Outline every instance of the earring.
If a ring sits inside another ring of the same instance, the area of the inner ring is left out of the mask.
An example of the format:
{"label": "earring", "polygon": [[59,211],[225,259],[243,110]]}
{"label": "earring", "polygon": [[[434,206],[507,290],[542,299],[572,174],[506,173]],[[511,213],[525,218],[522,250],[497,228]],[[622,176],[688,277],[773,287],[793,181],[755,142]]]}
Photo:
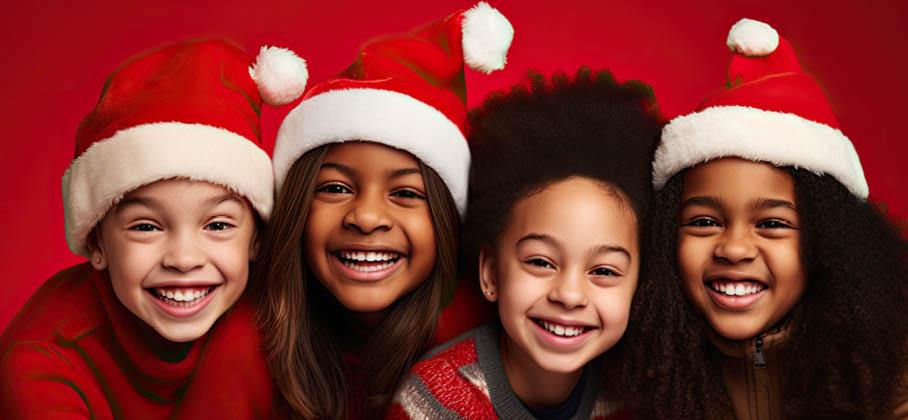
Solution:
{"label": "earring", "polygon": [[492,296],[490,295],[494,294],[494,291],[490,290],[485,290],[484,293],[488,296]]}
{"label": "earring", "polygon": [[101,258],[100,257],[96,257],[94,261],[96,262],[94,263],[100,264],[101,260]]}

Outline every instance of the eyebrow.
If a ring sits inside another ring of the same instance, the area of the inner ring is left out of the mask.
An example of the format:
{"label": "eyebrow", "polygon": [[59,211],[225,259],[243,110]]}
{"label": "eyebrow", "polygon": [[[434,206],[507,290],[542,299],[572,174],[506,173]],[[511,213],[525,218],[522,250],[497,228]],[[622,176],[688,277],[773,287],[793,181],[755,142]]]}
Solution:
{"label": "eyebrow", "polygon": [[751,202],[751,208],[755,210],[760,209],[766,209],[777,208],[781,207],[788,208],[794,211],[798,211],[795,206],[792,202],[786,200],[778,199],[773,199],[762,197]]}
{"label": "eyebrow", "polygon": [[243,201],[234,193],[230,193],[228,192],[211,198],[206,201],[206,205],[211,206],[215,206],[221,204],[225,202],[231,201],[235,202],[240,205],[243,205]]}
{"label": "eyebrow", "polygon": [[387,173],[389,178],[395,178],[407,175],[414,174],[421,174],[421,171],[417,168],[403,168],[401,169],[391,170]]}
{"label": "eyebrow", "polygon": [[631,255],[628,250],[623,247],[615,245],[611,245],[605,244],[607,245],[603,245],[596,249],[593,255],[598,254],[616,253],[623,254],[630,262],[632,259]]}
{"label": "eyebrow", "polygon": [[143,196],[135,196],[131,197],[125,198],[117,204],[116,212],[120,212],[123,208],[131,206],[136,206],[140,205],[157,209],[161,209],[166,206],[164,206],[163,202],[153,197]]}
{"label": "eyebrow", "polygon": [[686,199],[681,205],[681,209],[690,206],[700,206],[709,207],[717,209],[721,208],[722,206],[718,198],[714,196],[696,196]]}
{"label": "eyebrow", "polygon": [[[562,243],[555,238],[549,235],[538,233],[529,233],[516,242],[518,246],[524,242],[534,240],[540,241],[548,244],[553,247],[562,248]],[[623,254],[628,260],[632,260],[631,256],[629,251],[623,247],[614,245],[605,244],[600,246],[593,251],[592,254],[611,253],[616,253]]]}
{"label": "eyebrow", "polygon": [[530,233],[525,235],[516,242],[517,247],[524,242],[534,240],[543,242],[548,244],[554,247],[561,248],[561,242],[549,235],[538,233]]}
{"label": "eyebrow", "polygon": [[[328,162],[322,164],[322,169],[326,169],[328,168],[337,170],[349,178],[355,178],[356,170],[351,167],[342,164]],[[412,174],[421,174],[420,169],[413,167],[415,168],[403,168],[388,171],[388,178],[394,178]]]}
{"label": "eyebrow", "polygon": [[334,169],[340,172],[346,176],[350,178],[355,178],[356,172],[353,168],[340,164],[327,162],[322,164],[321,169]]}

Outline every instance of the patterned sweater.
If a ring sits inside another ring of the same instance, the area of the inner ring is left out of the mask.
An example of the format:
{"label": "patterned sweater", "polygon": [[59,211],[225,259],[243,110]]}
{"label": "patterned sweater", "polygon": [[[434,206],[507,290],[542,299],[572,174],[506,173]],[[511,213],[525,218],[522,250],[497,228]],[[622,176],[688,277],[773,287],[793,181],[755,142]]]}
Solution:
{"label": "patterned sweater", "polygon": [[[390,419],[535,419],[511,389],[500,358],[498,343],[499,327],[487,325],[469,332],[432,351],[413,367],[399,389],[387,416]],[[598,384],[600,376],[597,372],[588,372],[584,376],[586,381],[580,405],[572,419],[630,419],[630,415],[616,403],[608,401],[600,391]]]}

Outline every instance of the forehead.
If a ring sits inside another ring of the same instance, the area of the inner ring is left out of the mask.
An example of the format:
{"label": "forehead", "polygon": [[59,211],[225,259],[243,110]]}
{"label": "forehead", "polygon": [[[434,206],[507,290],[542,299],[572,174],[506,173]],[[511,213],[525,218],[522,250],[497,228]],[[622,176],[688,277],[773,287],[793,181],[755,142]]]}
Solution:
{"label": "forehead", "polygon": [[513,233],[518,237],[531,232],[548,234],[559,238],[566,243],[571,243],[581,248],[609,243],[626,246],[630,250],[636,242],[637,222],[633,212],[626,202],[608,187],[588,179],[575,177],[549,185],[537,193],[520,200],[514,207],[509,215],[508,226],[505,234]]}
{"label": "forehead", "polygon": [[180,209],[185,211],[202,204],[215,205],[227,201],[235,202],[245,206],[245,200],[233,192],[222,186],[206,182],[183,179],[169,179],[155,182],[136,189],[128,193],[117,203],[117,210],[134,205],[142,205]]}
{"label": "forehead", "polygon": [[382,172],[390,168],[417,167],[418,163],[416,158],[407,152],[377,143],[367,142],[347,142],[331,145],[325,157],[325,162],[341,164],[364,172],[372,170]]}
{"label": "forehead", "polygon": [[788,171],[763,162],[755,162],[737,158],[723,158],[700,164],[686,171],[683,179],[684,185],[682,199],[698,196],[715,196],[720,198],[723,202],[730,203],[738,202],[743,203],[762,198],[780,199],[795,202],[794,182]]}

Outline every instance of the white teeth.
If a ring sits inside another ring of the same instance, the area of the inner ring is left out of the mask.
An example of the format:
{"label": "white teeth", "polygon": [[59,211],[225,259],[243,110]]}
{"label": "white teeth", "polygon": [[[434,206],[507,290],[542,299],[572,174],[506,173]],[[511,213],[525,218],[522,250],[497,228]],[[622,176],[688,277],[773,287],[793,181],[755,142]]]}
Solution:
{"label": "white teeth", "polygon": [[390,262],[386,262],[376,265],[368,266],[364,266],[348,261],[343,262],[343,264],[348,267],[356,271],[361,272],[372,272],[384,270],[394,265],[394,263]]}
{"label": "white teeth", "polygon": [[377,252],[362,252],[342,251],[338,253],[342,259],[354,261],[372,262],[379,261],[390,261],[399,258],[399,255],[395,253]]}
{"label": "white teeth", "polygon": [[185,291],[185,292],[178,290],[176,292],[161,288],[156,289],[159,296],[173,304],[182,303],[191,303],[207,295],[211,291],[211,287],[203,290]]}
{"label": "white teeth", "polygon": [[711,283],[711,288],[715,291],[730,296],[741,296],[759,293],[765,288],[761,285],[748,282],[742,283],[740,282],[736,284],[719,282],[718,280]]}
{"label": "white teeth", "polygon": [[580,334],[584,331],[584,327],[578,327],[564,326],[540,320],[541,324],[550,332],[556,335],[560,336],[564,336],[571,337],[576,336]]}

